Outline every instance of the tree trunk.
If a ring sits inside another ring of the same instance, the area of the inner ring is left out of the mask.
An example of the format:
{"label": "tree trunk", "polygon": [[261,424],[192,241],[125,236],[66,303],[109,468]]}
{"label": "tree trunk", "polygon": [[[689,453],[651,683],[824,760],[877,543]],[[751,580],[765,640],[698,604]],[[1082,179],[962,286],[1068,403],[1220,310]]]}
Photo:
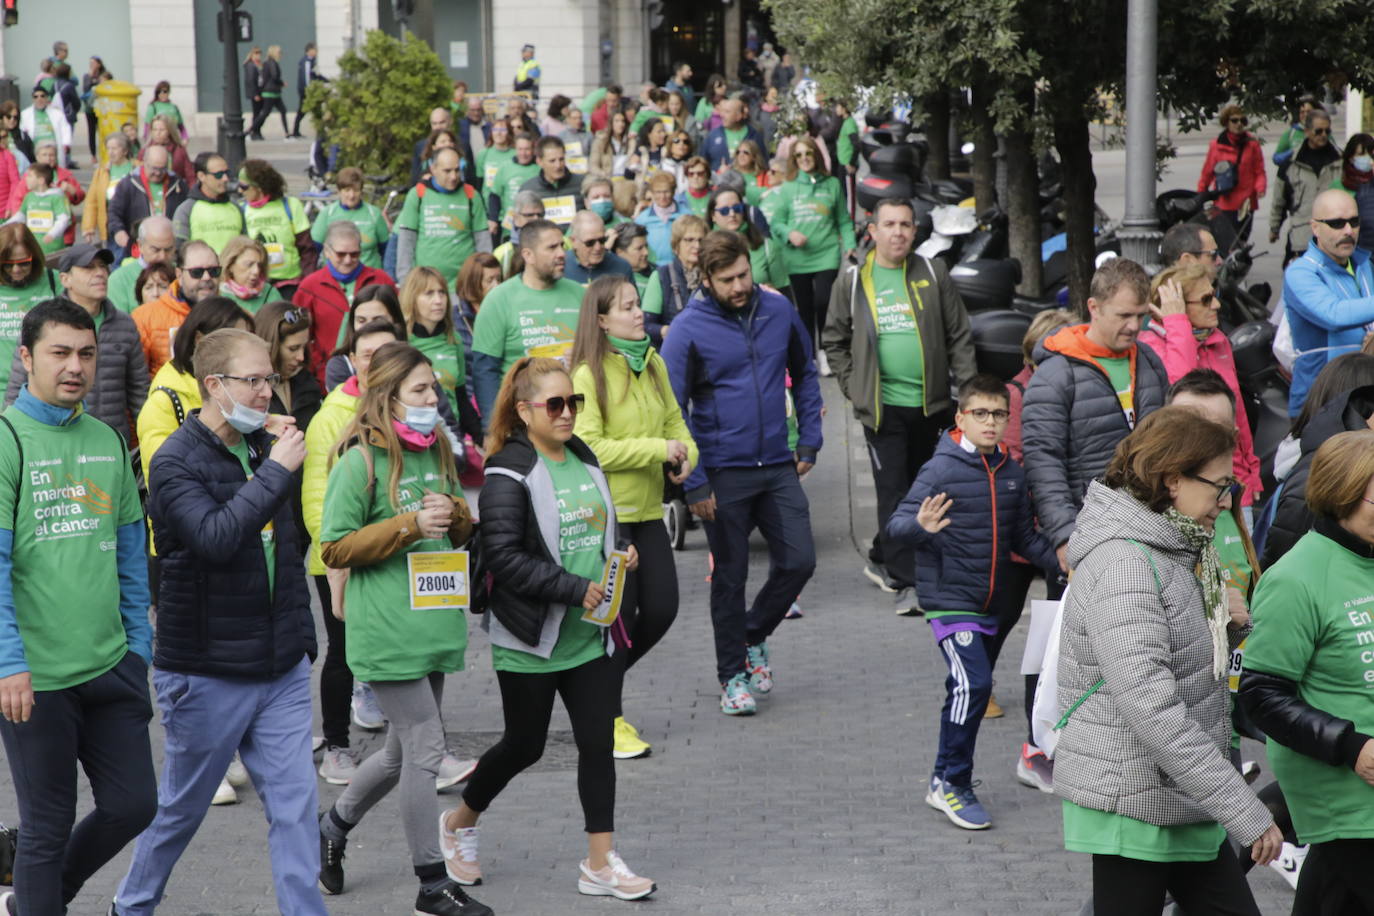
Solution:
{"label": "tree trunk", "polygon": [[[1043,291],[1043,267],[1041,255],[1042,238],[1039,199],[1039,179],[1030,128],[1025,127],[1006,132],[1003,137],[1007,183],[1007,209],[1009,224],[1010,252],[1021,264],[1022,278],[1017,290],[1024,296],[1039,297]],[[1028,109],[1027,121],[1032,115]]]}
{"label": "tree trunk", "polygon": [[1094,210],[1095,177],[1093,173],[1089,123],[1080,110],[1069,116],[1061,114],[1054,121],[1055,146],[1060,156],[1066,217],[1068,290],[1070,307],[1086,321],[1088,290],[1095,267]]}
{"label": "tree trunk", "polygon": [[923,100],[923,108],[926,114],[925,135],[929,151],[926,167],[926,175],[929,180],[948,179],[950,175],[950,157],[949,130],[951,114],[950,109],[950,97],[948,92],[934,93]]}
{"label": "tree trunk", "polygon": [[991,108],[991,92],[985,87],[977,87],[974,91],[970,115],[973,127],[973,140],[975,147],[971,163],[971,175],[974,187],[975,209],[980,213],[996,204],[996,160],[997,138]]}

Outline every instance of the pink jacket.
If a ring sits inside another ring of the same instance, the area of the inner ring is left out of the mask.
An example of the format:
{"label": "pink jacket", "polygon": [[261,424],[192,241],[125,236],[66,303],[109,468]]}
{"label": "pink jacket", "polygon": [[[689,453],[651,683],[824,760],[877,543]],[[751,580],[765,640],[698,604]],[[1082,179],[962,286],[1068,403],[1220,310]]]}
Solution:
{"label": "pink jacket", "polygon": [[1241,505],[1252,505],[1262,489],[1259,460],[1254,451],[1252,435],[1239,385],[1229,340],[1220,329],[1215,329],[1201,342],[1193,335],[1190,321],[1185,314],[1165,315],[1163,331],[1153,322],[1138,338],[1151,347],[1164,364],[1171,385],[1192,369],[1201,368],[1214,370],[1225,380],[1236,399],[1237,443],[1233,461],[1233,474],[1245,487]]}

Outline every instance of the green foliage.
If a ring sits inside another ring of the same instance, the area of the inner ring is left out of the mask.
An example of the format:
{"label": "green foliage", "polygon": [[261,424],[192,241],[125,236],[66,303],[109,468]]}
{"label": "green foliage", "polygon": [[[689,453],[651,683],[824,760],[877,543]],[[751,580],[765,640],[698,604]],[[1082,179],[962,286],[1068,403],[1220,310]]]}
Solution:
{"label": "green foliage", "polygon": [[311,115],[316,131],[340,147],[340,162],[360,168],[365,174],[388,175],[396,185],[408,181],[413,145],[427,134],[430,110],[447,105],[451,86],[443,64],[426,43],[409,33],[400,41],[380,31],[371,31],[361,50],[348,50],[339,60],[340,75],[328,83],[313,82],[306,95],[305,110]]}

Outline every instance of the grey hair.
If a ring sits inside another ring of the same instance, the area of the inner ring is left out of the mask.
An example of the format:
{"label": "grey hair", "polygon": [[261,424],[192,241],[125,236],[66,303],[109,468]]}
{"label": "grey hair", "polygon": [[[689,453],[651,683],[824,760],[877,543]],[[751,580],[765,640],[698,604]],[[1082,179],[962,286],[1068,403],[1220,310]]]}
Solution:
{"label": "grey hair", "polygon": [[529,190],[523,190],[518,192],[513,201],[512,208],[516,210],[522,210],[528,207],[537,207],[542,213],[545,209],[543,200],[536,191]]}
{"label": "grey hair", "polygon": [[361,242],[361,233],[356,223],[350,220],[340,219],[332,222],[328,225],[324,244],[332,248],[336,239],[345,238]]}

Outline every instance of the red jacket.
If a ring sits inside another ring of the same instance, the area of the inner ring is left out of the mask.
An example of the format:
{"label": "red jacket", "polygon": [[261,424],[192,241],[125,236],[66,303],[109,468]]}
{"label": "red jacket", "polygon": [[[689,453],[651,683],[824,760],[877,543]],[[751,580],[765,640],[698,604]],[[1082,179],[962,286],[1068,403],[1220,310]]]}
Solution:
{"label": "red jacket", "polygon": [[1221,161],[1228,161],[1236,171],[1237,181],[1233,188],[1218,198],[1215,204],[1217,208],[1226,211],[1237,211],[1248,199],[1252,210],[1257,209],[1259,199],[1267,190],[1264,160],[1259,142],[1252,134],[1246,133],[1240,153],[1240,162],[1237,166],[1236,138],[1227,131],[1223,131],[1220,136],[1211,142],[1197,186],[1198,192],[1206,192],[1214,183],[1214,166]]}
{"label": "red jacket", "polygon": [[[350,308],[350,303],[342,286],[325,266],[305,276],[301,281],[292,301],[296,306],[309,312],[312,319],[310,353],[312,367],[323,388],[326,363],[336,344],[340,328]],[[362,266],[354,284],[355,292],[369,285],[382,284],[395,288],[394,280],[381,269]]]}
{"label": "red jacket", "polygon": [[17,163],[13,153],[9,148],[2,148],[0,152],[0,218],[7,218],[13,214],[14,210],[10,203],[13,192],[16,186],[23,187],[24,183],[17,169]]}
{"label": "red jacket", "polygon": [[1200,341],[1194,336],[1190,321],[1185,314],[1165,315],[1162,334],[1157,323],[1152,323],[1139,336],[1139,340],[1151,347],[1164,364],[1171,385],[1193,368],[1213,369],[1225,380],[1235,398],[1237,437],[1233,463],[1233,474],[1245,487],[1241,505],[1252,505],[1262,489],[1259,458],[1255,454],[1252,435],[1228,338],[1220,329],[1213,329],[1209,335]]}
{"label": "red jacket", "polygon": [[1007,385],[1010,415],[1001,445],[1018,464],[1023,464],[1021,413],[1025,390],[1029,383],[1034,371],[1033,367],[1025,366]]}

